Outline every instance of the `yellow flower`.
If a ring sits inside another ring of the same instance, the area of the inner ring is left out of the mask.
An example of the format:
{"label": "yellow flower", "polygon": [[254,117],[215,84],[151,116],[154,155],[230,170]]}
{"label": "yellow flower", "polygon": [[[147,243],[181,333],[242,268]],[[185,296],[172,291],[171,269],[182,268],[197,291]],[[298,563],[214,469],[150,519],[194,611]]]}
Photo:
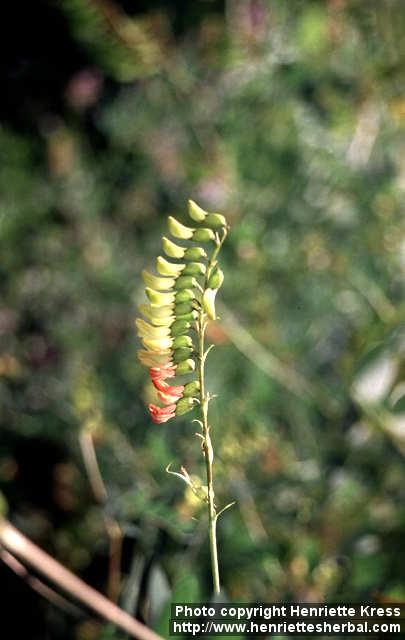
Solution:
{"label": "yellow flower", "polygon": [[214,320],[216,319],[215,304],[215,297],[217,293],[218,289],[213,289],[207,288],[204,293],[203,298],[203,307],[207,314],[210,319]]}
{"label": "yellow flower", "polygon": [[194,220],[198,222],[203,222],[208,214],[200,207],[194,201],[190,199],[188,202],[188,208],[189,216]]}
{"label": "yellow flower", "polygon": [[175,298],[175,294],[172,292],[160,292],[150,288],[151,287],[146,287],[145,292],[151,303],[157,305],[169,305],[174,302]]}
{"label": "yellow flower", "polygon": [[170,349],[159,352],[144,350],[138,350],[138,357],[140,361],[144,366],[149,367],[158,367],[166,364],[170,361],[171,351]]}
{"label": "yellow flower", "polygon": [[160,352],[165,350],[170,349],[173,343],[173,339],[169,336],[166,336],[158,338],[141,338],[144,345],[148,350]]}
{"label": "yellow flower", "polygon": [[183,258],[185,253],[186,249],[177,245],[169,239],[163,236],[162,241],[163,250],[167,255],[172,258],[177,258],[175,259]]}
{"label": "yellow flower", "polygon": [[164,291],[170,290],[174,286],[175,282],[175,278],[168,278],[156,276],[152,274],[145,270],[142,270],[142,277],[145,284],[147,286],[157,290],[166,290]]}
{"label": "yellow flower", "polygon": [[169,216],[168,220],[168,224],[169,230],[173,237],[184,240],[191,239],[195,230],[193,228],[187,227],[180,223],[178,220],[171,216]]}
{"label": "yellow flower", "polygon": [[170,328],[165,326],[160,326],[156,327],[148,323],[139,317],[135,322],[137,327],[139,336],[142,338],[158,338],[165,337],[170,335]]}
{"label": "yellow flower", "polygon": [[159,274],[165,276],[177,277],[185,267],[185,264],[175,264],[168,261],[160,255],[156,261],[156,267]]}

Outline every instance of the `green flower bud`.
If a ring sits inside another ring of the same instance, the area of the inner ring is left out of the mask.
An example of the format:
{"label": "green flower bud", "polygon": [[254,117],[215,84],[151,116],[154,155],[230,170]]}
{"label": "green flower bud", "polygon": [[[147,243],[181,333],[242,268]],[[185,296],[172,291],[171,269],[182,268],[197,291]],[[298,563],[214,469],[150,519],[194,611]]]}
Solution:
{"label": "green flower bud", "polygon": [[195,364],[194,360],[190,359],[184,361],[177,365],[176,370],[176,375],[184,375],[193,372],[195,369]]}
{"label": "green flower bud", "polygon": [[175,300],[176,304],[185,302],[189,302],[195,298],[195,294],[193,290],[191,289],[182,289],[175,294]]}
{"label": "green flower bud", "polygon": [[186,250],[184,254],[184,260],[190,261],[197,261],[203,258],[207,258],[207,255],[203,248],[199,247],[191,247],[187,249]]}
{"label": "green flower bud", "polygon": [[173,337],[176,337],[185,333],[187,333],[190,328],[190,322],[182,319],[180,320],[176,320],[171,326],[171,333]]}
{"label": "green flower bud", "polygon": [[184,256],[186,251],[185,248],[181,247],[177,245],[169,239],[163,236],[162,243],[163,249],[166,255],[172,258],[180,259]]}
{"label": "green flower bud", "polygon": [[181,314],[177,316],[176,315],[176,320],[184,320],[188,322],[191,322],[197,319],[198,317],[198,313],[196,310],[192,310],[191,312],[185,314]]}
{"label": "green flower bud", "polygon": [[192,303],[193,302],[183,302],[185,303],[180,303],[175,305],[174,310],[174,314],[177,315],[181,315],[189,313],[193,310]]}
{"label": "green flower bud", "polygon": [[152,274],[145,270],[142,270],[142,276],[143,280],[146,286],[159,290],[170,290],[174,286],[175,280],[174,278],[168,278],[156,276]]}
{"label": "green flower bud", "polygon": [[211,240],[215,240],[215,236],[214,232],[210,229],[206,228],[201,228],[196,230],[195,230],[192,237],[193,241],[200,242],[198,241],[206,242]]}
{"label": "green flower bud", "polygon": [[187,227],[183,225],[177,220],[174,217],[170,216],[168,218],[168,224],[169,230],[172,236],[176,238],[185,240],[193,238],[194,229]]}
{"label": "green flower bud", "polygon": [[173,292],[164,292],[166,293],[156,291],[149,287],[145,287],[145,292],[151,303],[157,305],[169,305],[174,302],[175,296]]}
{"label": "green flower bud", "polygon": [[173,343],[172,348],[175,350],[187,347],[192,347],[193,345],[192,338],[186,335],[182,335],[177,337],[173,340]]}
{"label": "green flower bud", "polygon": [[205,275],[206,271],[206,267],[203,263],[197,262],[189,262],[191,263],[187,264],[183,272],[182,272],[184,276],[188,275],[192,275],[196,276]]}
{"label": "green flower bud", "polygon": [[207,212],[205,211],[200,207],[194,201],[190,199],[188,202],[188,212],[190,217],[194,220],[198,222],[200,222],[204,221],[206,216],[207,216]]}
{"label": "green flower bud", "polygon": [[190,275],[186,275],[188,276],[181,276],[176,279],[175,284],[175,288],[176,290],[185,289],[189,289],[195,287],[196,287],[197,283],[194,277]]}
{"label": "green flower bud", "polygon": [[210,319],[214,320],[216,319],[215,306],[215,297],[218,290],[216,289],[207,288],[204,293],[202,301],[204,309]]}
{"label": "green flower bud", "polygon": [[193,409],[195,403],[193,398],[185,398],[183,397],[177,402],[176,407],[175,415],[178,416],[183,415],[187,413]]}
{"label": "green flower bud", "polygon": [[227,223],[226,219],[223,215],[215,213],[211,213],[206,216],[204,224],[208,227],[214,229],[218,229],[222,227],[226,227]]}
{"label": "green flower bud", "polygon": [[159,256],[156,261],[156,266],[158,273],[162,275],[167,276],[177,277],[182,271],[186,266],[183,264],[177,264],[171,263],[161,256]]}
{"label": "green flower bud", "polygon": [[199,393],[200,389],[200,383],[197,379],[188,383],[184,386],[183,397],[193,397],[197,395]]}
{"label": "green flower bud", "polygon": [[180,348],[175,350],[173,353],[173,361],[177,364],[178,364],[186,360],[192,355],[193,351],[193,349],[189,347],[183,347],[185,348]]}
{"label": "green flower bud", "polygon": [[221,286],[223,282],[224,278],[224,274],[222,270],[218,267],[213,271],[213,272],[210,277],[208,283],[208,287],[212,289],[219,289]]}

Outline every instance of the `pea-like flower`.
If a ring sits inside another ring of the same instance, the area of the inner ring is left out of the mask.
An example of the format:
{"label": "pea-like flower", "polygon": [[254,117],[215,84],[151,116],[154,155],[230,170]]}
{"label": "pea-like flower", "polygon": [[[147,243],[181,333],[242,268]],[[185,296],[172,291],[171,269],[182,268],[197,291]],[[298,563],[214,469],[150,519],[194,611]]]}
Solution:
{"label": "pea-like flower", "polygon": [[162,407],[157,406],[151,403],[147,406],[151,415],[152,421],[157,424],[165,423],[166,422],[175,416],[176,404],[174,404]]}
{"label": "pea-like flower", "polygon": [[160,381],[164,381],[165,379],[175,377],[176,373],[175,368],[172,364],[167,364],[160,367],[150,367],[149,372],[150,376],[153,382]]}
{"label": "pea-like flower", "polygon": [[138,357],[140,361],[144,366],[149,367],[158,367],[165,364],[170,361],[171,355],[171,350],[169,349],[157,352],[143,349],[138,351]]}
{"label": "pea-like flower", "polygon": [[184,385],[175,386],[171,386],[166,383],[162,382],[159,384],[159,388],[155,383],[155,387],[158,389],[157,394],[160,400],[165,404],[173,404],[177,402],[182,397],[184,390]]}

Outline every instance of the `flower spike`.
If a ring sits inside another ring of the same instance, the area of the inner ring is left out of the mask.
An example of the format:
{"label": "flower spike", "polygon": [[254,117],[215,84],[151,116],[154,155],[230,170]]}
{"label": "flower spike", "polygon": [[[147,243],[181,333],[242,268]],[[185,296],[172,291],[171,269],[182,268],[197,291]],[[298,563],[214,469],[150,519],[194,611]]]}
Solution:
{"label": "flower spike", "polygon": [[[153,422],[164,423],[176,415],[183,415],[194,407],[200,391],[200,381],[195,379],[185,384],[168,385],[165,379],[194,374],[198,360],[193,339],[194,331],[202,317],[215,319],[214,299],[224,275],[217,265],[218,245],[219,239],[217,231],[222,227],[226,234],[227,224],[223,215],[206,212],[190,199],[188,206],[189,216],[196,224],[196,228],[184,225],[171,215],[168,219],[168,229],[172,237],[185,242],[186,246],[181,246],[164,235],[162,239],[163,252],[167,258],[184,262],[173,262],[160,255],[156,260],[156,275],[146,270],[141,271],[149,304],[140,304],[140,311],[146,319],[136,318],[136,328],[143,347],[138,353],[139,359],[148,369],[159,400],[166,406],[148,405]],[[212,258],[208,257],[205,250],[195,242],[215,242]]]}

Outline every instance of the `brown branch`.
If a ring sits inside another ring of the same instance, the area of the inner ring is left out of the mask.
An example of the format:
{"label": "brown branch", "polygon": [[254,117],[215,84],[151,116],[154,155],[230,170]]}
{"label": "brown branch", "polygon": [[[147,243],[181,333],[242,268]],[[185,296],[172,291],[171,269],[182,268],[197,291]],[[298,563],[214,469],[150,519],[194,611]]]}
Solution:
{"label": "brown branch", "polygon": [[[113,602],[117,602],[119,597],[121,582],[121,565],[123,536],[121,528],[118,522],[113,518],[104,512],[103,516],[105,528],[109,539],[109,564],[107,590],[107,595]],[[91,488],[93,492],[95,500],[102,506],[107,502],[108,495],[99,466],[92,433],[84,428],[80,432],[79,440],[84,464]]]}
{"label": "brown branch", "polygon": [[160,636],[132,617],[104,596],[80,579],[32,542],[7,520],[2,520],[0,524],[0,544],[13,555],[34,568],[61,589],[65,591],[99,615],[135,638],[139,640],[164,640]]}
{"label": "brown branch", "polygon": [[122,554],[123,536],[121,528],[117,521],[106,515],[104,517],[106,530],[107,530],[109,538],[109,566],[108,573],[107,596],[114,602],[118,602],[121,588],[121,568]]}
{"label": "brown branch", "polygon": [[76,614],[80,613],[80,610],[66,599],[36,577],[30,574],[26,567],[21,562],[5,549],[0,549],[0,559],[20,578],[31,588],[54,605],[62,609],[71,614]]}
{"label": "brown branch", "polygon": [[107,492],[99,467],[96,454],[92,434],[84,428],[80,431],[79,440],[84,464],[90,485],[94,496],[97,502],[101,504],[105,503],[107,499]]}

